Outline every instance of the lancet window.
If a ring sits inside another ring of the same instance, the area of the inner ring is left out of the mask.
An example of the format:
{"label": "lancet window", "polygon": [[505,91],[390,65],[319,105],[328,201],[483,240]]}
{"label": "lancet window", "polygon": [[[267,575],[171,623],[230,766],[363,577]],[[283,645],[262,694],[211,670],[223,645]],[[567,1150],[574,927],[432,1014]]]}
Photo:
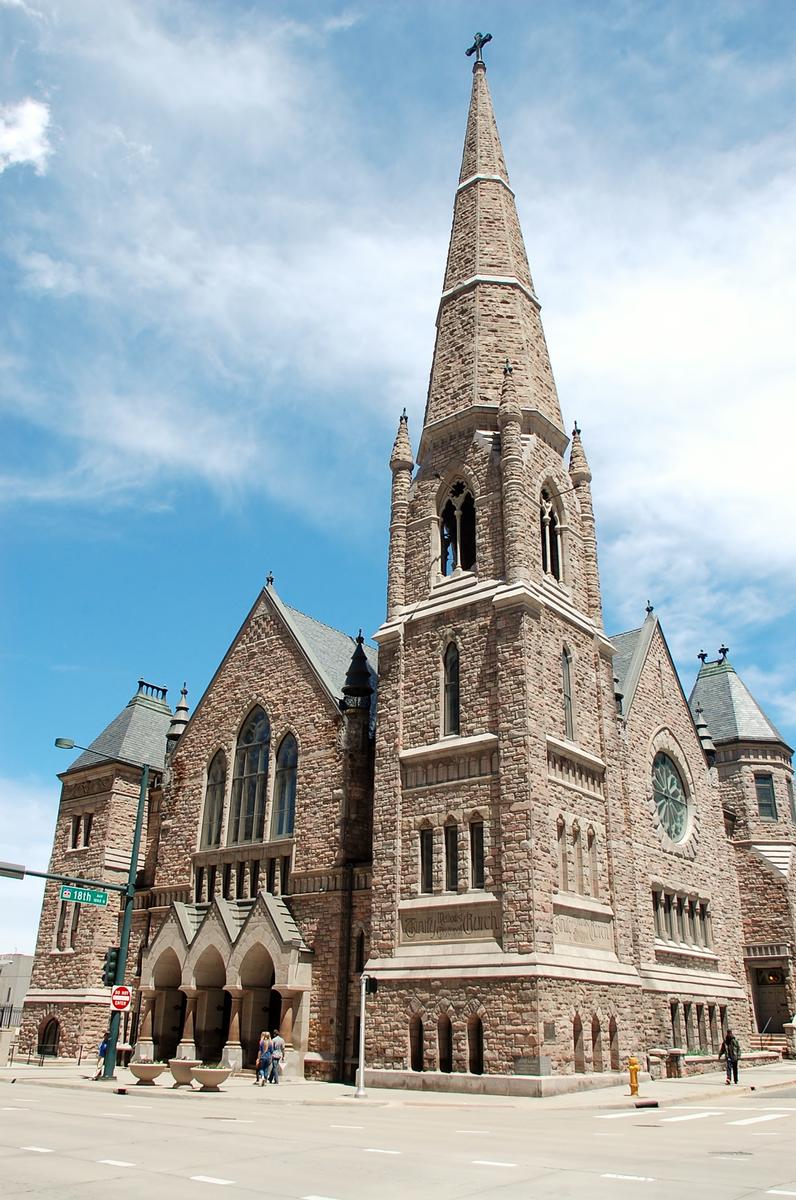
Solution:
{"label": "lancet window", "polygon": [[565,646],[562,653],[562,678],[565,737],[572,742],[575,737],[575,729],[572,687],[572,661],[570,653]]}
{"label": "lancet window", "polygon": [[471,570],[475,567],[476,556],[475,504],[471,493],[463,482],[459,481],[451,486],[439,515],[440,559],[440,570],[442,575],[447,576],[458,570]]}
{"label": "lancet window", "polygon": [[229,844],[257,841],[263,839],[270,739],[270,726],[267,715],[261,707],[256,706],[249,715],[240,732],[236,749],[229,828]]}
{"label": "lancet window", "polygon": [[553,500],[547,490],[543,490],[541,494],[540,507],[540,528],[542,563],[544,573],[559,581],[562,579],[562,552],[560,522],[558,513]]}
{"label": "lancet window", "polygon": [[200,848],[214,847],[220,845],[222,814],[226,781],[226,756],[223,750],[219,750],[212,759],[208,770]]}
{"label": "lancet window", "polygon": [[291,734],[287,734],[280,744],[277,756],[274,795],[272,834],[273,838],[292,837],[294,829],[298,747],[295,737]]}
{"label": "lancet window", "polygon": [[444,695],[443,732],[445,736],[459,735],[460,730],[460,699],[459,676],[459,652],[455,643],[451,642],[447,647],[444,656]]}

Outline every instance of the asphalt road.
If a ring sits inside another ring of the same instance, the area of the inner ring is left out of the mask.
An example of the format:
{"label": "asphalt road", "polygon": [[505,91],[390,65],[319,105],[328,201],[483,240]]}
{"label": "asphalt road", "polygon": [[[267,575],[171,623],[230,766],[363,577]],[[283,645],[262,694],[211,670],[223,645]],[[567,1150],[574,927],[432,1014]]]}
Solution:
{"label": "asphalt road", "polygon": [[4,1197],[57,1197],[61,1200],[138,1197],[201,1200],[224,1188],[229,1196],[251,1194],[290,1200],[362,1200],[425,1197],[441,1200],[470,1197],[506,1200],[623,1197],[656,1200],[662,1196],[719,1200],[796,1195],[796,1090],[791,1086],[750,1094],[722,1093],[715,1104],[677,1104],[655,1110],[544,1107],[544,1101],[493,1102],[487,1098],[430,1106],[403,1098],[400,1104],[369,1104],[346,1099],[292,1100],[289,1087],[259,1089],[239,1095],[153,1094],[148,1088],[123,1096],[104,1090],[49,1088],[21,1081],[0,1084],[0,1195]]}

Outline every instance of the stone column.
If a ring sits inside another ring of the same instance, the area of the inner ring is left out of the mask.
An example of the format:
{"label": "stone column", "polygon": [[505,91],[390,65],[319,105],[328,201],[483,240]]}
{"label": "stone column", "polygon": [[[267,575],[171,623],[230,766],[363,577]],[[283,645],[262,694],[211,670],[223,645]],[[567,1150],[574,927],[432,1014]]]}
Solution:
{"label": "stone column", "polygon": [[222,1053],[222,1060],[235,1071],[241,1070],[243,1057],[240,1032],[240,1022],[243,996],[243,988],[238,988],[229,987],[225,989],[230,995],[232,1000],[228,1038]]}
{"label": "stone column", "polygon": [[153,1022],[154,1009],[156,994],[156,988],[141,988],[142,1006],[138,1040],[135,1045],[133,1058],[137,1061],[143,1059],[154,1059]]}
{"label": "stone column", "polygon": [[291,994],[286,994],[282,990],[282,996],[280,1020],[280,1033],[284,1040],[287,1047],[293,1048],[293,1031],[295,996]]}
{"label": "stone column", "polygon": [[522,415],[513,380],[512,367],[506,362],[498,416],[501,441],[502,515],[503,519],[504,573],[507,584],[512,584],[528,577],[528,549],[531,526],[527,509],[527,484],[523,460],[522,429]]}
{"label": "stone column", "polygon": [[195,1021],[197,1001],[197,988],[184,987],[180,989],[187,996],[187,1005],[182,1035],[176,1051],[175,1057],[180,1059],[196,1060],[195,1031]]}

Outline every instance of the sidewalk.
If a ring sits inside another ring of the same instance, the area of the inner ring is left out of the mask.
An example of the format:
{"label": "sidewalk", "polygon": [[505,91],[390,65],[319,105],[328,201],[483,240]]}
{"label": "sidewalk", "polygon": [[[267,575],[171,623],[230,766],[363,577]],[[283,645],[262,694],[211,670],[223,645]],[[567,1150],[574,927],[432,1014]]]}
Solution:
{"label": "sidewalk", "polygon": [[[490,1096],[368,1087],[365,1099],[355,1099],[353,1086],[287,1078],[281,1082],[277,1094],[281,1104],[399,1107],[441,1107],[466,1109],[505,1108],[590,1110],[632,1108],[637,1101],[629,1095],[629,1085],[600,1088],[543,1098]],[[13,1081],[45,1087],[111,1093],[119,1087],[166,1102],[202,1103],[208,1097],[187,1088],[171,1089],[168,1072],[154,1087],[138,1088],[128,1069],[118,1068],[116,1082],[102,1083],[92,1081],[93,1065],[85,1062],[79,1068],[74,1060],[42,1066],[22,1064],[0,1069],[0,1089],[7,1089]],[[641,1084],[638,1100],[655,1100],[660,1104],[697,1103],[791,1085],[796,1087],[796,1061],[785,1061],[741,1071],[741,1084],[730,1089],[725,1087],[723,1071],[684,1079],[649,1081]],[[215,1098],[227,1097],[230,1102],[253,1101],[264,1091],[277,1092],[272,1086],[254,1091],[251,1073],[229,1078]]]}

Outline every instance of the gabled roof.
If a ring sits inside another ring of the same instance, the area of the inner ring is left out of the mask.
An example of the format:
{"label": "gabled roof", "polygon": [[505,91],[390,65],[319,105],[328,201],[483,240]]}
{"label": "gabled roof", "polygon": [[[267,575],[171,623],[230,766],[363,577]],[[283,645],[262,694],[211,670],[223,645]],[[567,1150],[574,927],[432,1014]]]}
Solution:
{"label": "gabled roof", "polygon": [[764,712],[730,662],[726,657],[713,662],[703,662],[689,700],[693,713],[700,704],[715,745],[732,741],[776,741],[787,747],[785,740]]}
{"label": "gabled roof", "polygon": [[622,713],[626,716],[631,707],[644,663],[655,630],[658,626],[658,619],[650,612],[640,628],[615,635],[610,639],[617,650],[613,660],[614,673],[618,680],[618,690],[623,694]]}
{"label": "gabled roof", "polygon": [[[352,657],[357,647],[357,639],[320,622],[304,613],[284,603],[271,583],[266,590],[268,597],[309,659],[316,672],[334,698],[339,701],[343,698],[343,688]],[[375,693],[377,682],[377,666],[378,652],[376,648],[363,644],[371,677],[371,684]]]}
{"label": "gabled roof", "polygon": [[166,690],[152,687],[139,680],[138,690],[118,716],[89,744],[95,755],[85,751],[68,767],[65,774],[97,765],[103,760],[97,755],[116,760],[125,760],[138,764],[147,764],[159,770],[163,770],[166,750],[166,737],[172,718],[172,711],[165,699]]}

